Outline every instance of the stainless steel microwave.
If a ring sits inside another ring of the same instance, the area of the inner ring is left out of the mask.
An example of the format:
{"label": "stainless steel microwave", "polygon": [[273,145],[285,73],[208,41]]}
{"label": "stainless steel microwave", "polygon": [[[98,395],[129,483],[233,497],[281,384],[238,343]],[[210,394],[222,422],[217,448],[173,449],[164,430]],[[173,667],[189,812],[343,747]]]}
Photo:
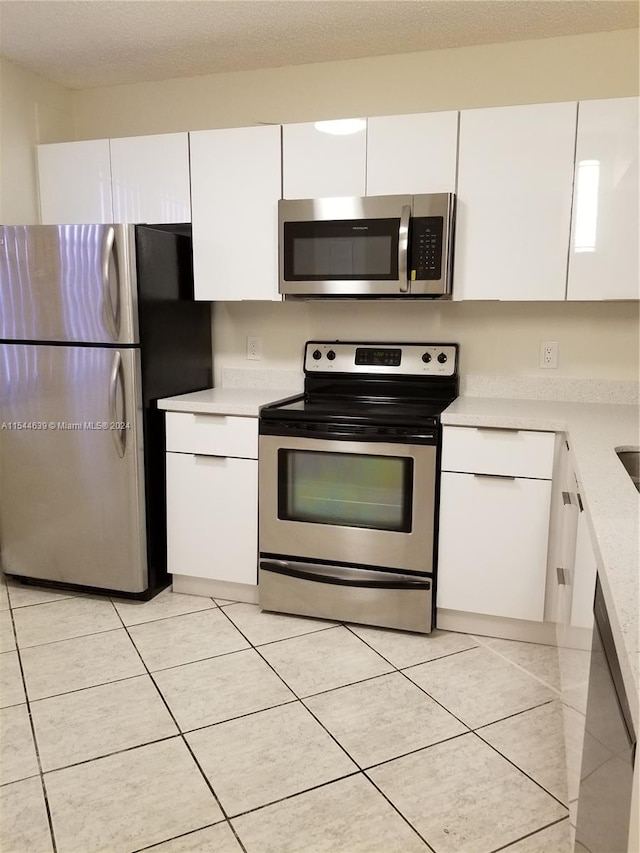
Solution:
{"label": "stainless steel microwave", "polygon": [[455,194],[435,194],[329,198],[279,201],[279,290],[286,298],[339,297],[447,297],[451,295]]}

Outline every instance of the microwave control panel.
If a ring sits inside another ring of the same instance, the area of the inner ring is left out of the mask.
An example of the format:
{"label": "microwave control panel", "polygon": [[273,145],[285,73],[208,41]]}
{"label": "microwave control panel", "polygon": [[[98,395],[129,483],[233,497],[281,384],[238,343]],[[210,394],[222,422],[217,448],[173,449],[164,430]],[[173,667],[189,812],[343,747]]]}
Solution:
{"label": "microwave control panel", "polygon": [[422,280],[439,280],[441,276],[443,247],[443,235],[444,221],[443,217],[418,217],[411,218],[411,226],[408,265],[408,276],[411,281]]}

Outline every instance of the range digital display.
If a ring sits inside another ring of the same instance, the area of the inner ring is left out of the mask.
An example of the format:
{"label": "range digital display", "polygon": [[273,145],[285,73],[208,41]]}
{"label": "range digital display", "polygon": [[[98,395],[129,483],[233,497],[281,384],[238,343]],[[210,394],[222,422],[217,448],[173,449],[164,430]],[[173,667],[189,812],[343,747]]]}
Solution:
{"label": "range digital display", "polygon": [[355,362],[356,365],[378,366],[400,366],[402,350],[398,348],[378,348],[356,347]]}

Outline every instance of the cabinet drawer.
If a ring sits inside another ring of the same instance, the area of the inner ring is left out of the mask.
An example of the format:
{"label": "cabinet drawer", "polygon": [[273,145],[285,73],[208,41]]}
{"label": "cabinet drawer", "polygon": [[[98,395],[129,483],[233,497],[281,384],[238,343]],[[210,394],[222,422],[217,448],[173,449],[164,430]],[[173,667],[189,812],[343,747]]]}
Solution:
{"label": "cabinet drawer", "polygon": [[166,451],[254,459],[258,457],[258,418],[205,414],[198,414],[166,412]]}
{"label": "cabinet drawer", "polygon": [[506,480],[447,472],[442,475],[441,487],[437,607],[446,609],[541,622],[544,616],[544,611],[551,483],[546,480],[519,478]]}
{"label": "cabinet drawer", "polygon": [[257,581],[257,497],[258,463],[254,460],[174,453],[166,453],[167,484],[167,556],[169,573],[175,574],[255,585]]}
{"label": "cabinet drawer", "polygon": [[469,427],[445,427],[443,431],[442,470],[466,473],[479,473],[543,479],[551,479],[552,475],[555,440],[555,433]]}

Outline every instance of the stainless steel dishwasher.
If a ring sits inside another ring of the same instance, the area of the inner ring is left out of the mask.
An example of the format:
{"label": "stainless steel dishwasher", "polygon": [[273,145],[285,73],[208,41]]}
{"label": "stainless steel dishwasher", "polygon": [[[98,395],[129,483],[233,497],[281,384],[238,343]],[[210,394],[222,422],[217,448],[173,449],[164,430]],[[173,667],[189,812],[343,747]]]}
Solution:
{"label": "stainless steel dishwasher", "polygon": [[594,612],[594,623],[582,765],[579,793],[576,833],[576,851],[592,853],[629,853],[628,845],[634,766],[637,738],[632,719],[599,578],[596,582]]}

